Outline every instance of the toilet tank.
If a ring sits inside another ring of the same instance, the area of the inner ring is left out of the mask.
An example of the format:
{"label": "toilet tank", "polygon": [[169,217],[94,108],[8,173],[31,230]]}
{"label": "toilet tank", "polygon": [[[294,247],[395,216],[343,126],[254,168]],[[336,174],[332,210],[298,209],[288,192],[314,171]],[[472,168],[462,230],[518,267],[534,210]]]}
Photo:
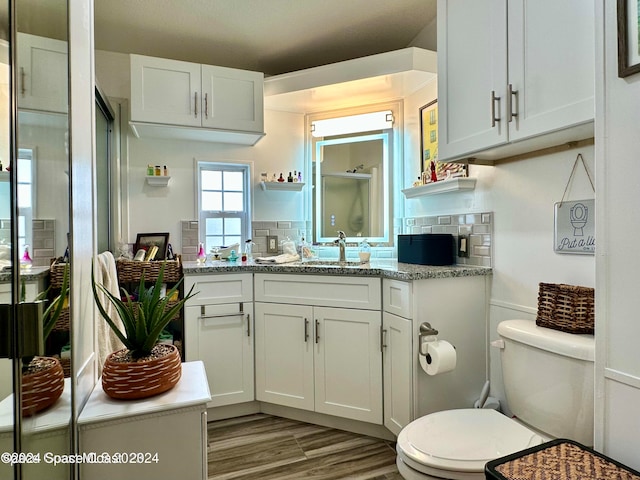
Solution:
{"label": "toilet tank", "polygon": [[534,428],[555,438],[568,438],[589,446],[593,445],[594,387],[594,366],[595,344],[594,335],[571,334],[537,326],[532,320],[508,320],[500,323],[497,330],[504,343],[501,355],[502,370],[506,397],[509,408],[518,419]]}

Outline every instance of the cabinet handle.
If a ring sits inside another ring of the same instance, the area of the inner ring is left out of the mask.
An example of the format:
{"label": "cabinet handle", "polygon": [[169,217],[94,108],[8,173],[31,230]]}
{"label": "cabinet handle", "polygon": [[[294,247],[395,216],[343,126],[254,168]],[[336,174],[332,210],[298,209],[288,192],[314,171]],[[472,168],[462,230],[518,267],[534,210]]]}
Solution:
{"label": "cabinet handle", "polygon": [[25,85],[25,74],[24,67],[20,67],[20,81],[21,85],[20,90],[21,94],[24,96],[26,92]]}
{"label": "cabinet handle", "polygon": [[205,93],[205,97],[204,98],[205,102],[204,107],[204,112],[205,118],[209,119],[208,118],[208,93]]}
{"label": "cabinet handle", "polygon": [[381,329],[380,342],[380,346],[381,352],[384,352],[384,348],[388,347],[387,346],[386,341],[386,336],[387,330],[385,329],[381,326],[380,329]]}
{"label": "cabinet handle", "polygon": [[247,336],[250,337],[251,335],[251,330],[250,326],[251,326],[250,314],[247,314]]}
{"label": "cabinet handle", "polygon": [[198,96],[197,92],[195,92],[194,97],[194,108],[195,116],[197,119],[198,115]]}
{"label": "cabinet handle", "polygon": [[318,344],[319,342],[320,337],[319,334],[319,322],[316,318],[315,323],[315,343]]}
{"label": "cabinet handle", "polygon": [[[507,99],[508,103],[508,123],[512,122],[513,118],[518,116],[517,109],[518,104],[517,97],[518,91],[513,89],[512,84],[508,84],[508,95]],[[515,113],[513,110],[513,106],[515,103],[516,109]]]}
{"label": "cabinet handle", "polygon": [[499,105],[500,97],[496,96],[494,90],[492,90],[491,93],[491,126],[495,128],[496,122],[500,122],[500,118],[496,118],[496,103],[498,103]]}
{"label": "cabinet handle", "polygon": [[309,338],[309,331],[308,333],[309,322],[307,318],[305,318],[304,321],[304,340],[306,344]]}

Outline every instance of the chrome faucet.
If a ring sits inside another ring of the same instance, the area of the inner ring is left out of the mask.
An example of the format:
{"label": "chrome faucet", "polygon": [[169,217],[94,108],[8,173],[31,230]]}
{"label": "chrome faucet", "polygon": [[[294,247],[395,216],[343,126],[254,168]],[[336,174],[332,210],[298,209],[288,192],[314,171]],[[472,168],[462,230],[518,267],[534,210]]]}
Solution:
{"label": "chrome faucet", "polygon": [[345,250],[346,244],[345,239],[346,241],[346,236],[344,232],[342,231],[337,231],[338,235],[338,239],[335,240],[334,243],[338,244],[339,250],[339,262],[346,262],[346,255]]}

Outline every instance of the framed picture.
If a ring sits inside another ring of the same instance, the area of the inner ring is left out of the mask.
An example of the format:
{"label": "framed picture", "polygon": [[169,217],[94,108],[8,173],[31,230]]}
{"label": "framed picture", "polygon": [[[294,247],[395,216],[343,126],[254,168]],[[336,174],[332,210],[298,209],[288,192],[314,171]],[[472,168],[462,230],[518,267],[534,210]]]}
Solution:
{"label": "framed picture", "polygon": [[617,3],[618,71],[618,76],[622,78],[636,73],[640,72],[640,31],[639,27],[640,19],[638,4],[638,0],[618,0]]}
{"label": "framed picture", "polygon": [[420,108],[420,135],[421,169],[423,181],[424,183],[432,181],[432,170],[439,181],[453,176],[467,176],[467,164],[438,162],[438,116],[437,99]]}
{"label": "framed picture", "polygon": [[169,238],[169,232],[165,233],[138,233],[134,249],[136,253],[140,249],[148,250],[152,246],[158,246],[158,251],[154,259],[157,260],[166,260],[167,247]]}

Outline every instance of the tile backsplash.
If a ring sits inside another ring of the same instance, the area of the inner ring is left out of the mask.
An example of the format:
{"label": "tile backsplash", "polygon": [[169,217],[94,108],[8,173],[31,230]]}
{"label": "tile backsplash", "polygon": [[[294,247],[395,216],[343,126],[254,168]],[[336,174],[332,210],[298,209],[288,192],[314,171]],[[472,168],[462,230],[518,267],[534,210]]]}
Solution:
{"label": "tile backsplash", "polygon": [[459,235],[467,235],[469,239],[469,257],[457,257],[457,263],[462,264],[492,267],[493,212],[458,214],[415,217],[404,218],[404,234],[431,233],[449,233],[456,237],[456,245]]}
{"label": "tile backsplash", "polygon": [[[469,257],[458,257],[456,263],[491,267],[492,263],[492,238],[493,214],[489,212],[479,213],[410,217],[402,219],[394,219],[394,236],[400,233],[450,233],[456,237],[456,242],[459,235],[469,235]],[[280,243],[288,237],[297,242],[303,237],[311,240],[311,222],[279,220],[277,221],[257,221],[252,223],[252,240],[254,244],[252,251],[253,257],[276,255],[267,251],[267,236],[278,236],[278,254],[283,253]],[[198,220],[186,220],[181,222],[182,230],[182,261],[196,260],[198,241]],[[372,243],[372,259],[390,259],[397,258],[397,247]],[[339,256],[337,247],[325,244],[317,248],[319,259],[334,260]],[[358,248],[356,243],[347,243],[346,254],[348,260],[358,260]],[[393,244],[397,245],[397,238]]]}

